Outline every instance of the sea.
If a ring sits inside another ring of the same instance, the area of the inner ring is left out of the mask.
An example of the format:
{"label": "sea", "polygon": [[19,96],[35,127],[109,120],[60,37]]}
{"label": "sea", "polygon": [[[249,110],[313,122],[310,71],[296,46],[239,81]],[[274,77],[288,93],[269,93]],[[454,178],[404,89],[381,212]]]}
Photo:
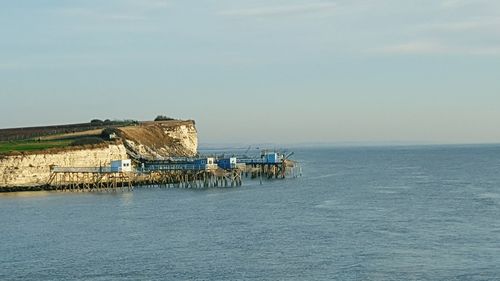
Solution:
{"label": "sea", "polygon": [[28,192],[0,194],[0,280],[500,280],[500,145],[457,145],[453,146],[405,146],[294,148],[293,158],[302,164],[302,178],[264,181],[245,179],[243,187],[200,190],[139,187],[130,192],[86,193],[64,192]]}

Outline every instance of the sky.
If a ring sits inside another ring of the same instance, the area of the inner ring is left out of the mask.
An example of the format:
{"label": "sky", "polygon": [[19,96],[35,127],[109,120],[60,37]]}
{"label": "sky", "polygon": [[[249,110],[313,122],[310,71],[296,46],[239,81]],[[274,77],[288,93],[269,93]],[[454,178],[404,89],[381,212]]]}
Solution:
{"label": "sky", "polygon": [[494,143],[500,142],[500,1],[482,0],[340,0],[336,1],[318,0],[63,0],[12,1],[0,0],[0,128],[82,122],[95,118],[152,120],[158,114],[196,120],[200,142],[207,143]]}

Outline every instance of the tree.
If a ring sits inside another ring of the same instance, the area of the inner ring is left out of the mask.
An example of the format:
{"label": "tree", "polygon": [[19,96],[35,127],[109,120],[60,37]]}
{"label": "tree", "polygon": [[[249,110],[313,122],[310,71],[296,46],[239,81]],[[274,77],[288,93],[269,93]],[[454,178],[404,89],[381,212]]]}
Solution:
{"label": "tree", "polygon": [[91,125],[99,125],[103,123],[103,121],[99,119],[92,119],[90,122]]}

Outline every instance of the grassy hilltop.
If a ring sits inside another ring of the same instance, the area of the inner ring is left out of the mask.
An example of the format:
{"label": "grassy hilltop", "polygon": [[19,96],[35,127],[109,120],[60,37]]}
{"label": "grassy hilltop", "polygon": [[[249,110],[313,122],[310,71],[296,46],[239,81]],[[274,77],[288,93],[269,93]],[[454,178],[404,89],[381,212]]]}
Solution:
{"label": "grassy hilltop", "polygon": [[31,151],[43,150],[53,148],[66,147],[72,144],[74,140],[64,139],[59,139],[57,140],[48,140],[44,141],[32,140],[10,141],[0,142],[0,153],[18,152]]}
{"label": "grassy hilltop", "polygon": [[[101,144],[111,141],[110,132],[117,128],[132,127],[144,123],[134,120],[125,120],[121,121],[101,120],[95,119],[88,123],[71,124],[50,126],[0,129],[0,154],[7,154],[25,152],[42,151],[40,150],[63,148],[77,146]],[[175,119],[162,116],[158,116],[154,121],[172,121]]]}

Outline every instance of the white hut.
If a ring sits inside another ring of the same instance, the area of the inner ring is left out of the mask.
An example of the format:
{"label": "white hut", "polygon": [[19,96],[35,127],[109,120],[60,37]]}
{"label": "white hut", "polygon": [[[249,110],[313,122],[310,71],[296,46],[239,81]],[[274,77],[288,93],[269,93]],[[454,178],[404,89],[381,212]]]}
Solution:
{"label": "white hut", "polygon": [[132,170],[132,164],[130,159],[126,159],[124,160],[119,160],[111,161],[111,171],[114,172],[131,172]]}

